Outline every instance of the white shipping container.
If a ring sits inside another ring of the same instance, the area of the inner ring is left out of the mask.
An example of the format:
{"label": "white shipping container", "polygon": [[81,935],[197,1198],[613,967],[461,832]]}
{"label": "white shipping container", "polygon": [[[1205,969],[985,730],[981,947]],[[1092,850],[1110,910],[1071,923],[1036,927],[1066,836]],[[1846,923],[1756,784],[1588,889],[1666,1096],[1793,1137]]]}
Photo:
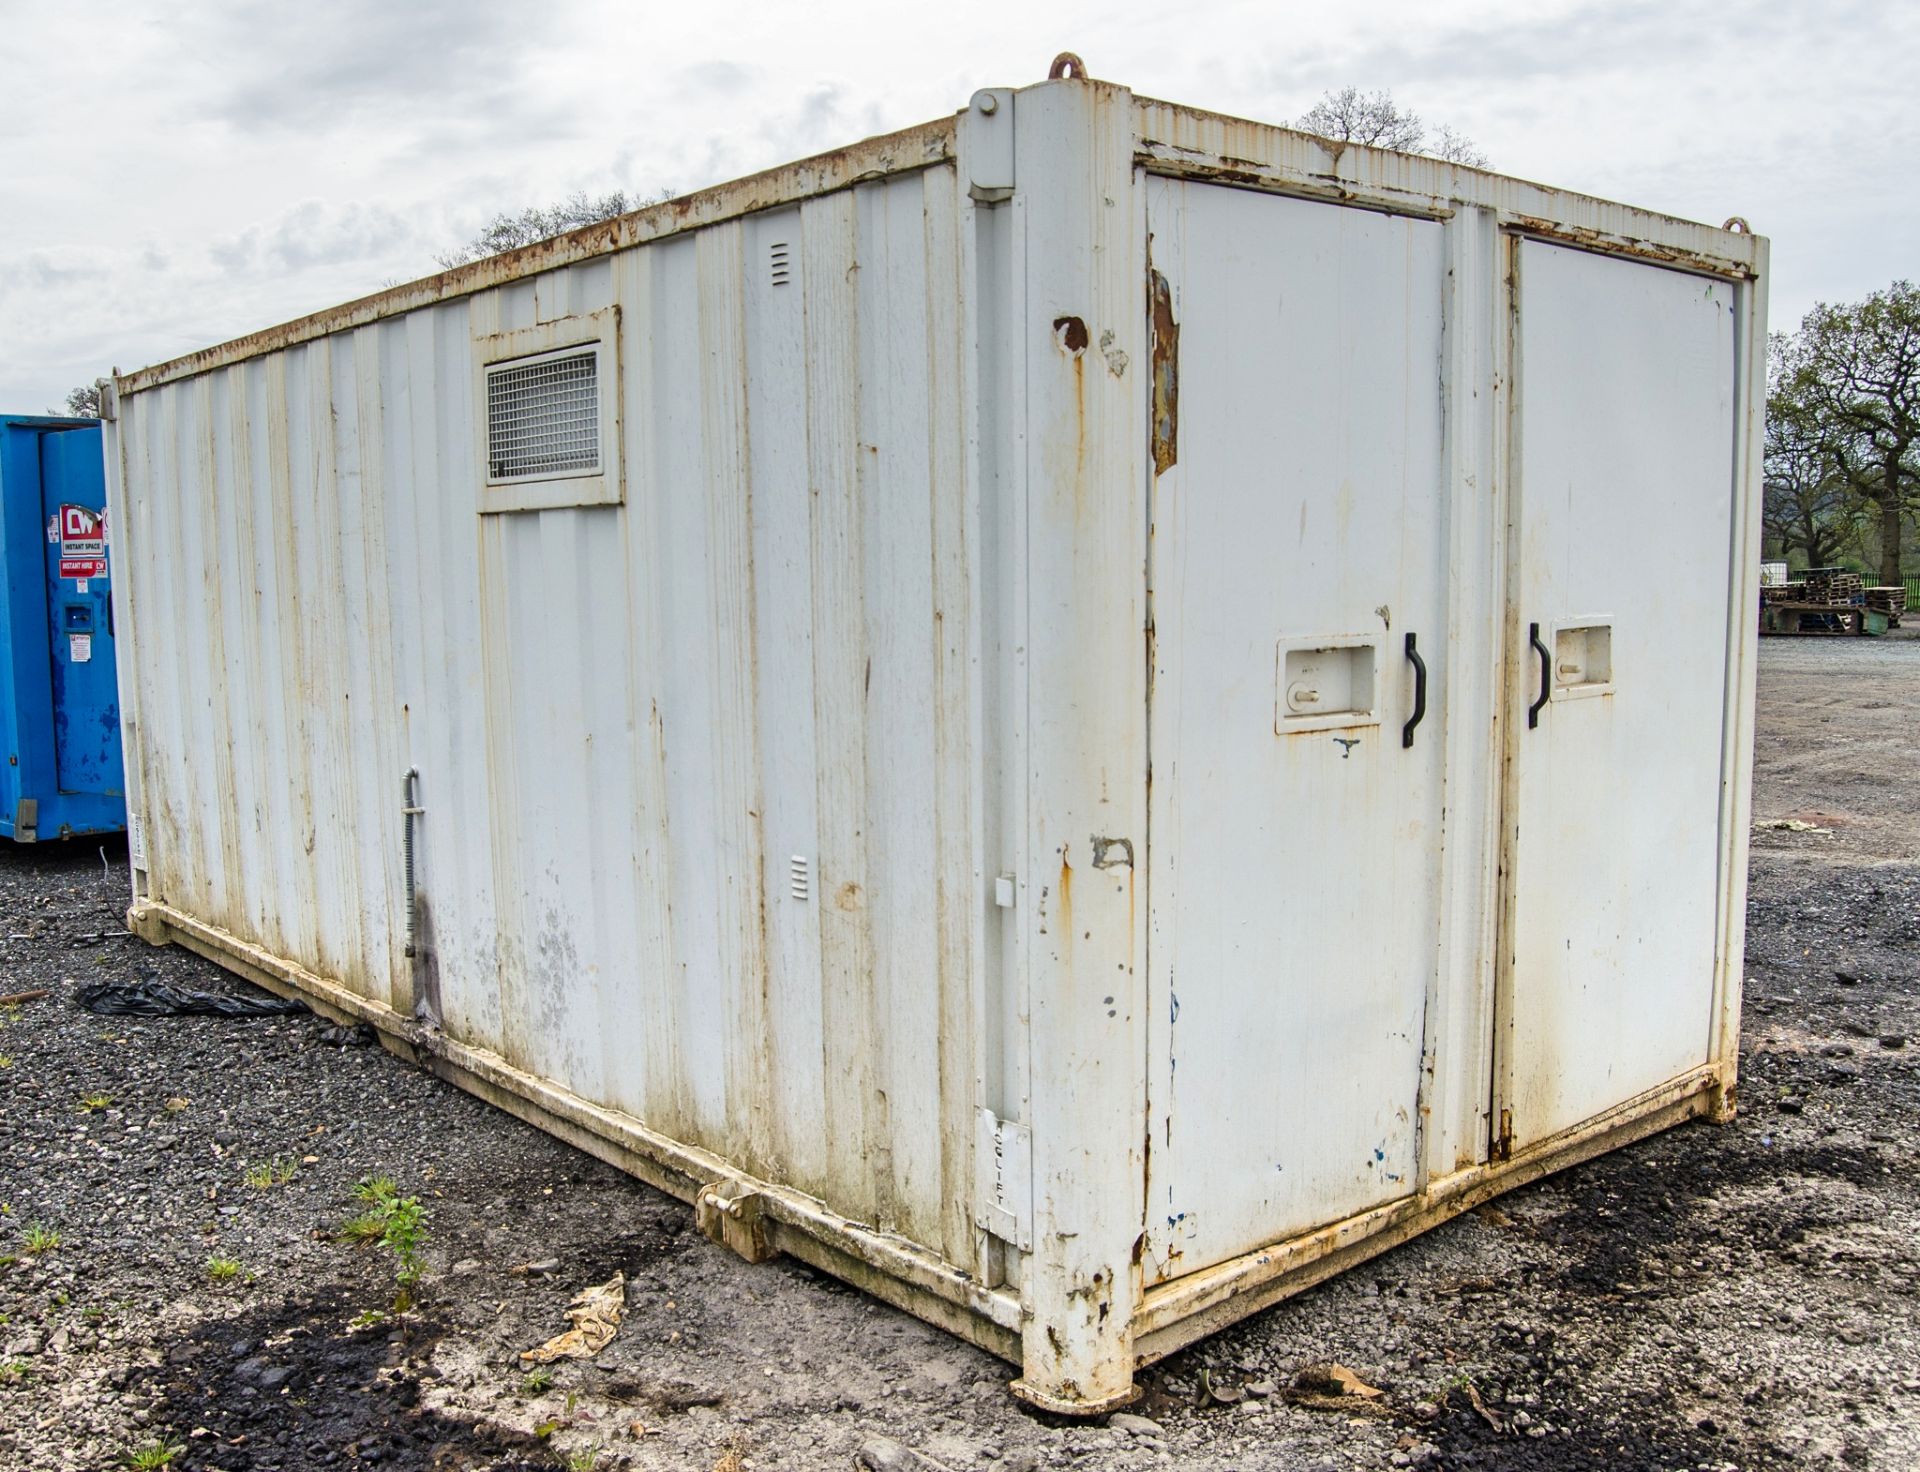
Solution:
{"label": "white shipping container", "polygon": [[703,1229],[751,1257],[792,1253],[1020,1364],[1016,1394],[1070,1414],[1125,1404],[1138,1367],[1512,1186],[1687,1118],[1732,1114],[1748,821],[1766,244],[1736,222],[1718,230],[1464,168],[1175,107],[1071,75],[977,95],[960,115],[637,212],[113,381],[109,452],[135,869],[131,925],[375,1026],[431,1069],[695,1204]]}

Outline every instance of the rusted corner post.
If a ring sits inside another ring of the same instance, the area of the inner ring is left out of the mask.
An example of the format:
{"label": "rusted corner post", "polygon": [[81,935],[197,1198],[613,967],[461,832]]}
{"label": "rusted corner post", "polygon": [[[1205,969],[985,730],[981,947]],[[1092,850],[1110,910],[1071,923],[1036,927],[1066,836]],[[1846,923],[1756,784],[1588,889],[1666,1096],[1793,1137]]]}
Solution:
{"label": "rusted corner post", "polygon": [[1029,534],[1029,676],[1036,719],[1030,733],[1030,834],[1035,902],[1024,915],[1031,957],[1033,1252],[1026,1265],[1022,1376],[1012,1388],[1021,1399],[1055,1413],[1091,1416],[1133,1400],[1133,1320],[1140,1296],[1145,1157],[1146,690],[1141,641],[1145,620],[1146,385],[1145,242],[1141,200],[1134,186],[1134,109],[1127,90],[1070,78],[1019,94],[1015,178],[1023,210],[1026,319],[1021,328],[1027,423],[1024,476]]}

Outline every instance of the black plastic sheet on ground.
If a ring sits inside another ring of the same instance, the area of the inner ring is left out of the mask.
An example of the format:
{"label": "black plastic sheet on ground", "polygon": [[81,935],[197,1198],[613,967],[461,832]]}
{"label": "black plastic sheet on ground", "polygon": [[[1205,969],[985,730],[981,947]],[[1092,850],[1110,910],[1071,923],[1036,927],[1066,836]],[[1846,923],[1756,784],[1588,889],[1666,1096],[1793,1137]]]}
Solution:
{"label": "black plastic sheet on ground", "polygon": [[310,1011],[304,1002],[268,996],[249,998],[182,989],[151,978],[132,982],[99,982],[82,985],[76,994],[77,1005],[90,1012],[105,1015],[150,1017],[200,1015],[244,1018],[297,1015]]}

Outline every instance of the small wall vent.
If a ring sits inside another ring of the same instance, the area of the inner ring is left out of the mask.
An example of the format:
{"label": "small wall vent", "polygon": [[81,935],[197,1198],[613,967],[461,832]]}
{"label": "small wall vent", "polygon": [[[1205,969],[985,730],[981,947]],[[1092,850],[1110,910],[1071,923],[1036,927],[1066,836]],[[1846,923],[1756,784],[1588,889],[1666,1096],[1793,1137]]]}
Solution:
{"label": "small wall vent", "polygon": [[789,243],[782,241],[771,243],[769,250],[770,280],[773,286],[783,286],[789,284],[791,277]]}
{"label": "small wall vent", "polygon": [[810,897],[810,866],[807,857],[795,855],[790,858],[790,893],[793,899],[806,902]]}

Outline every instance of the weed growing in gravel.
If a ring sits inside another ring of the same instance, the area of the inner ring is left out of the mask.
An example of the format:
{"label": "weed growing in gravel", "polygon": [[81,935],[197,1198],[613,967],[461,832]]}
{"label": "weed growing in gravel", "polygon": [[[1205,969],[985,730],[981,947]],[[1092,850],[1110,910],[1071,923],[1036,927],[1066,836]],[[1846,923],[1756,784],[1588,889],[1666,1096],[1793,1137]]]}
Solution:
{"label": "weed growing in gravel", "polygon": [[129,1451],[124,1458],[128,1466],[140,1472],[152,1472],[169,1467],[186,1450],[181,1444],[164,1441],[149,1444]]}
{"label": "weed growing in gravel", "polygon": [[80,1103],[80,1112],[87,1113],[95,1113],[104,1110],[110,1106],[113,1101],[111,1096],[103,1093],[93,1093],[82,1096]]}
{"label": "weed growing in gravel", "polygon": [[25,1359],[18,1357],[0,1360],[0,1384],[11,1385],[17,1384],[24,1380],[30,1366]]}
{"label": "weed growing in gravel", "polygon": [[243,1271],[241,1263],[237,1259],[224,1256],[216,1255],[208,1258],[205,1268],[208,1278],[216,1282],[227,1282],[238,1278]]}
{"label": "weed growing in gravel", "polygon": [[413,1291],[424,1271],[421,1249],[425,1239],[427,1212],[416,1197],[400,1197],[396,1183],[388,1176],[367,1177],[355,1187],[355,1195],[369,1207],[342,1227],[342,1233],[361,1241],[374,1240],[395,1254],[396,1291],[390,1310],[394,1315],[408,1313],[414,1305]]}
{"label": "weed growing in gravel", "polygon": [[600,1458],[602,1449],[597,1445],[592,1445],[574,1452],[568,1457],[566,1465],[569,1472],[594,1472]]}
{"label": "weed growing in gravel", "polygon": [[521,1386],[528,1395],[541,1395],[553,1385],[554,1375],[550,1367],[542,1365],[536,1367],[525,1376]]}
{"label": "weed growing in gravel", "polygon": [[298,1162],[289,1157],[277,1157],[249,1168],[244,1177],[246,1185],[258,1189],[266,1189],[293,1181],[298,1172]]}
{"label": "weed growing in gravel", "polygon": [[168,1114],[175,1114],[185,1111],[189,1106],[189,1101],[183,1096],[172,1096],[166,1100],[163,1107]]}
{"label": "weed growing in gravel", "polygon": [[11,1055],[0,1054],[0,1070],[12,1069],[14,1060]]}
{"label": "weed growing in gravel", "polygon": [[384,1310],[369,1309],[362,1311],[349,1320],[347,1327],[351,1333],[374,1327],[386,1322],[389,1316]]}
{"label": "weed growing in gravel", "polygon": [[59,1246],[61,1239],[59,1233],[42,1222],[37,1220],[28,1223],[22,1237],[22,1245],[26,1253],[35,1255],[51,1251]]}

